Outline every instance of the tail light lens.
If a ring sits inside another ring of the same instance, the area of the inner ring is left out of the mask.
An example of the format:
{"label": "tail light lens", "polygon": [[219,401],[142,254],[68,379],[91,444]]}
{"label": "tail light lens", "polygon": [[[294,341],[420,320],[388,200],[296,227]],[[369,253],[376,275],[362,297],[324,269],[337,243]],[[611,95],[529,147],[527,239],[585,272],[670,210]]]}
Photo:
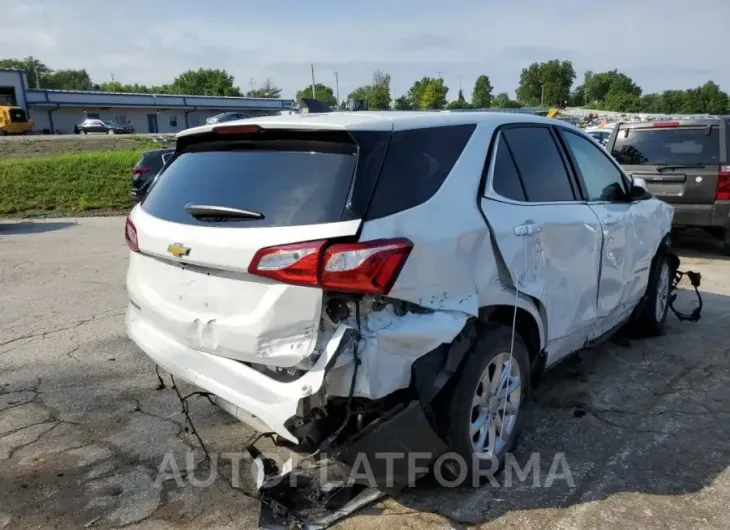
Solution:
{"label": "tail light lens", "polygon": [[136,167],[132,169],[132,174],[135,175],[140,175],[149,172],[150,170],[149,168],[141,167]]}
{"label": "tail light lens", "polygon": [[412,241],[402,238],[356,243],[330,244],[326,241],[317,241],[266,248],[257,252],[249,267],[249,273],[287,283],[299,285],[316,286],[329,290],[374,295],[386,295],[391,290],[413,247]]}
{"label": "tail light lens", "polygon": [[718,174],[717,183],[716,196],[716,200],[730,200],[730,166],[721,166]]}
{"label": "tail light lens", "polygon": [[412,248],[412,243],[404,239],[395,239],[347,244],[334,244],[326,249],[321,277],[322,285],[329,290],[384,295],[389,292],[396,280]]}
{"label": "tail light lens", "polygon": [[318,273],[322,250],[327,241],[314,241],[305,243],[266,248],[259,250],[253,259],[249,267],[249,273],[287,283],[315,286],[319,284]]}
{"label": "tail light lens", "polygon": [[138,241],[138,237],[136,228],[134,224],[129,217],[127,217],[125,231],[125,237],[127,244],[131,251],[136,252],[140,252]]}

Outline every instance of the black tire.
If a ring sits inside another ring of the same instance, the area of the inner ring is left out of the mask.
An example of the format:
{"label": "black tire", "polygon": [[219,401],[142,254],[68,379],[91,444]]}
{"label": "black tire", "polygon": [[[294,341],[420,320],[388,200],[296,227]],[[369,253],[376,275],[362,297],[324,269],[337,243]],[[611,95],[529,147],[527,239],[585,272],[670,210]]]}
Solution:
{"label": "black tire", "polygon": [[[664,329],[669,309],[669,298],[671,294],[671,283],[675,272],[665,250],[661,247],[652,262],[646,294],[645,303],[635,318],[632,327],[635,335],[641,337],[655,337],[661,335]],[[660,288],[664,294],[663,308],[659,311],[660,301],[659,293]],[[666,271],[666,284],[663,278],[663,271]]]}
{"label": "black tire", "polygon": [[[477,486],[485,477],[475,479],[475,472],[479,470],[484,473],[490,470],[495,473],[503,468],[506,454],[512,452],[518,440],[525,415],[523,409],[528,400],[531,387],[530,376],[530,360],[529,351],[523,338],[516,332],[514,338],[513,358],[520,370],[520,400],[516,420],[505,444],[492,458],[476,459],[470,429],[473,419],[473,402],[482,376],[496,357],[503,353],[509,354],[512,338],[512,327],[496,324],[488,324],[479,330],[475,343],[467,357],[446,401],[441,420],[448,451],[459,455],[466,464],[466,473],[463,486]],[[455,473],[449,472],[449,465],[439,466],[444,476],[452,476],[448,479],[453,481]],[[495,458],[499,465],[495,465]]]}

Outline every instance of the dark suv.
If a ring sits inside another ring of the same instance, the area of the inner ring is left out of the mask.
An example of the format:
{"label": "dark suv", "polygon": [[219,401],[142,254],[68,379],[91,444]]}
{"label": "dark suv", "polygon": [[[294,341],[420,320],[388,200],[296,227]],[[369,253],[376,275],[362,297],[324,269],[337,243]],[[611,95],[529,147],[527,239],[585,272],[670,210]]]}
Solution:
{"label": "dark suv", "polygon": [[142,153],[142,157],[132,169],[132,185],[131,198],[134,203],[140,202],[145,196],[155,177],[164,166],[168,162],[175,150],[170,148],[149,151]]}
{"label": "dark suv", "polygon": [[649,191],[659,198],[671,204],[675,208],[673,228],[701,227],[722,241],[725,254],[730,254],[730,118],[726,117],[617,124],[608,142],[607,149],[626,171],[646,181]]}

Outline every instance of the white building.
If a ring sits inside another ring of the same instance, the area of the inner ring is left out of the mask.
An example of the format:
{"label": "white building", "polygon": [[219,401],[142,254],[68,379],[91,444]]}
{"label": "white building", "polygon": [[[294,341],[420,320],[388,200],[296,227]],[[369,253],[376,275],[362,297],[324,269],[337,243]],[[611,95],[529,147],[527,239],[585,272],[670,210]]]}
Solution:
{"label": "white building", "polygon": [[203,124],[207,118],[223,112],[238,111],[253,116],[278,113],[293,108],[293,100],[236,97],[194,96],[155,94],[120,93],[41,89],[29,88],[25,72],[13,69],[0,69],[0,105],[9,104],[24,107],[34,121],[34,129],[38,132],[49,132],[72,134],[75,126],[87,118],[98,118],[123,124],[131,123],[137,133],[172,133]]}

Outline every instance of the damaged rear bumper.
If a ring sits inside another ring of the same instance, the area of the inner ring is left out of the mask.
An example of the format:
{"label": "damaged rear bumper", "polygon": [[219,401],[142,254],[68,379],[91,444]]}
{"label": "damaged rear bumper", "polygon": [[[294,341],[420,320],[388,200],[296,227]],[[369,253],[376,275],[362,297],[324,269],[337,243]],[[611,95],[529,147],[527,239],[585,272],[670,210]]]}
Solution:
{"label": "damaged rear bumper", "polygon": [[339,325],[312,368],[297,380],[286,383],[275,380],[241,362],[192,349],[177,343],[159,331],[139,316],[137,308],[130,304],[126,313],[125,324],[128,335],[155,363],[170,373],[215,395],[219,406],[260,432],[273,432],[294,443],[300,442],[285,426],[286,421],[296,414],[300,400],[318,392],[322,386],[327,371],[342,350],[349,342],[353,331],[349,326]]}

